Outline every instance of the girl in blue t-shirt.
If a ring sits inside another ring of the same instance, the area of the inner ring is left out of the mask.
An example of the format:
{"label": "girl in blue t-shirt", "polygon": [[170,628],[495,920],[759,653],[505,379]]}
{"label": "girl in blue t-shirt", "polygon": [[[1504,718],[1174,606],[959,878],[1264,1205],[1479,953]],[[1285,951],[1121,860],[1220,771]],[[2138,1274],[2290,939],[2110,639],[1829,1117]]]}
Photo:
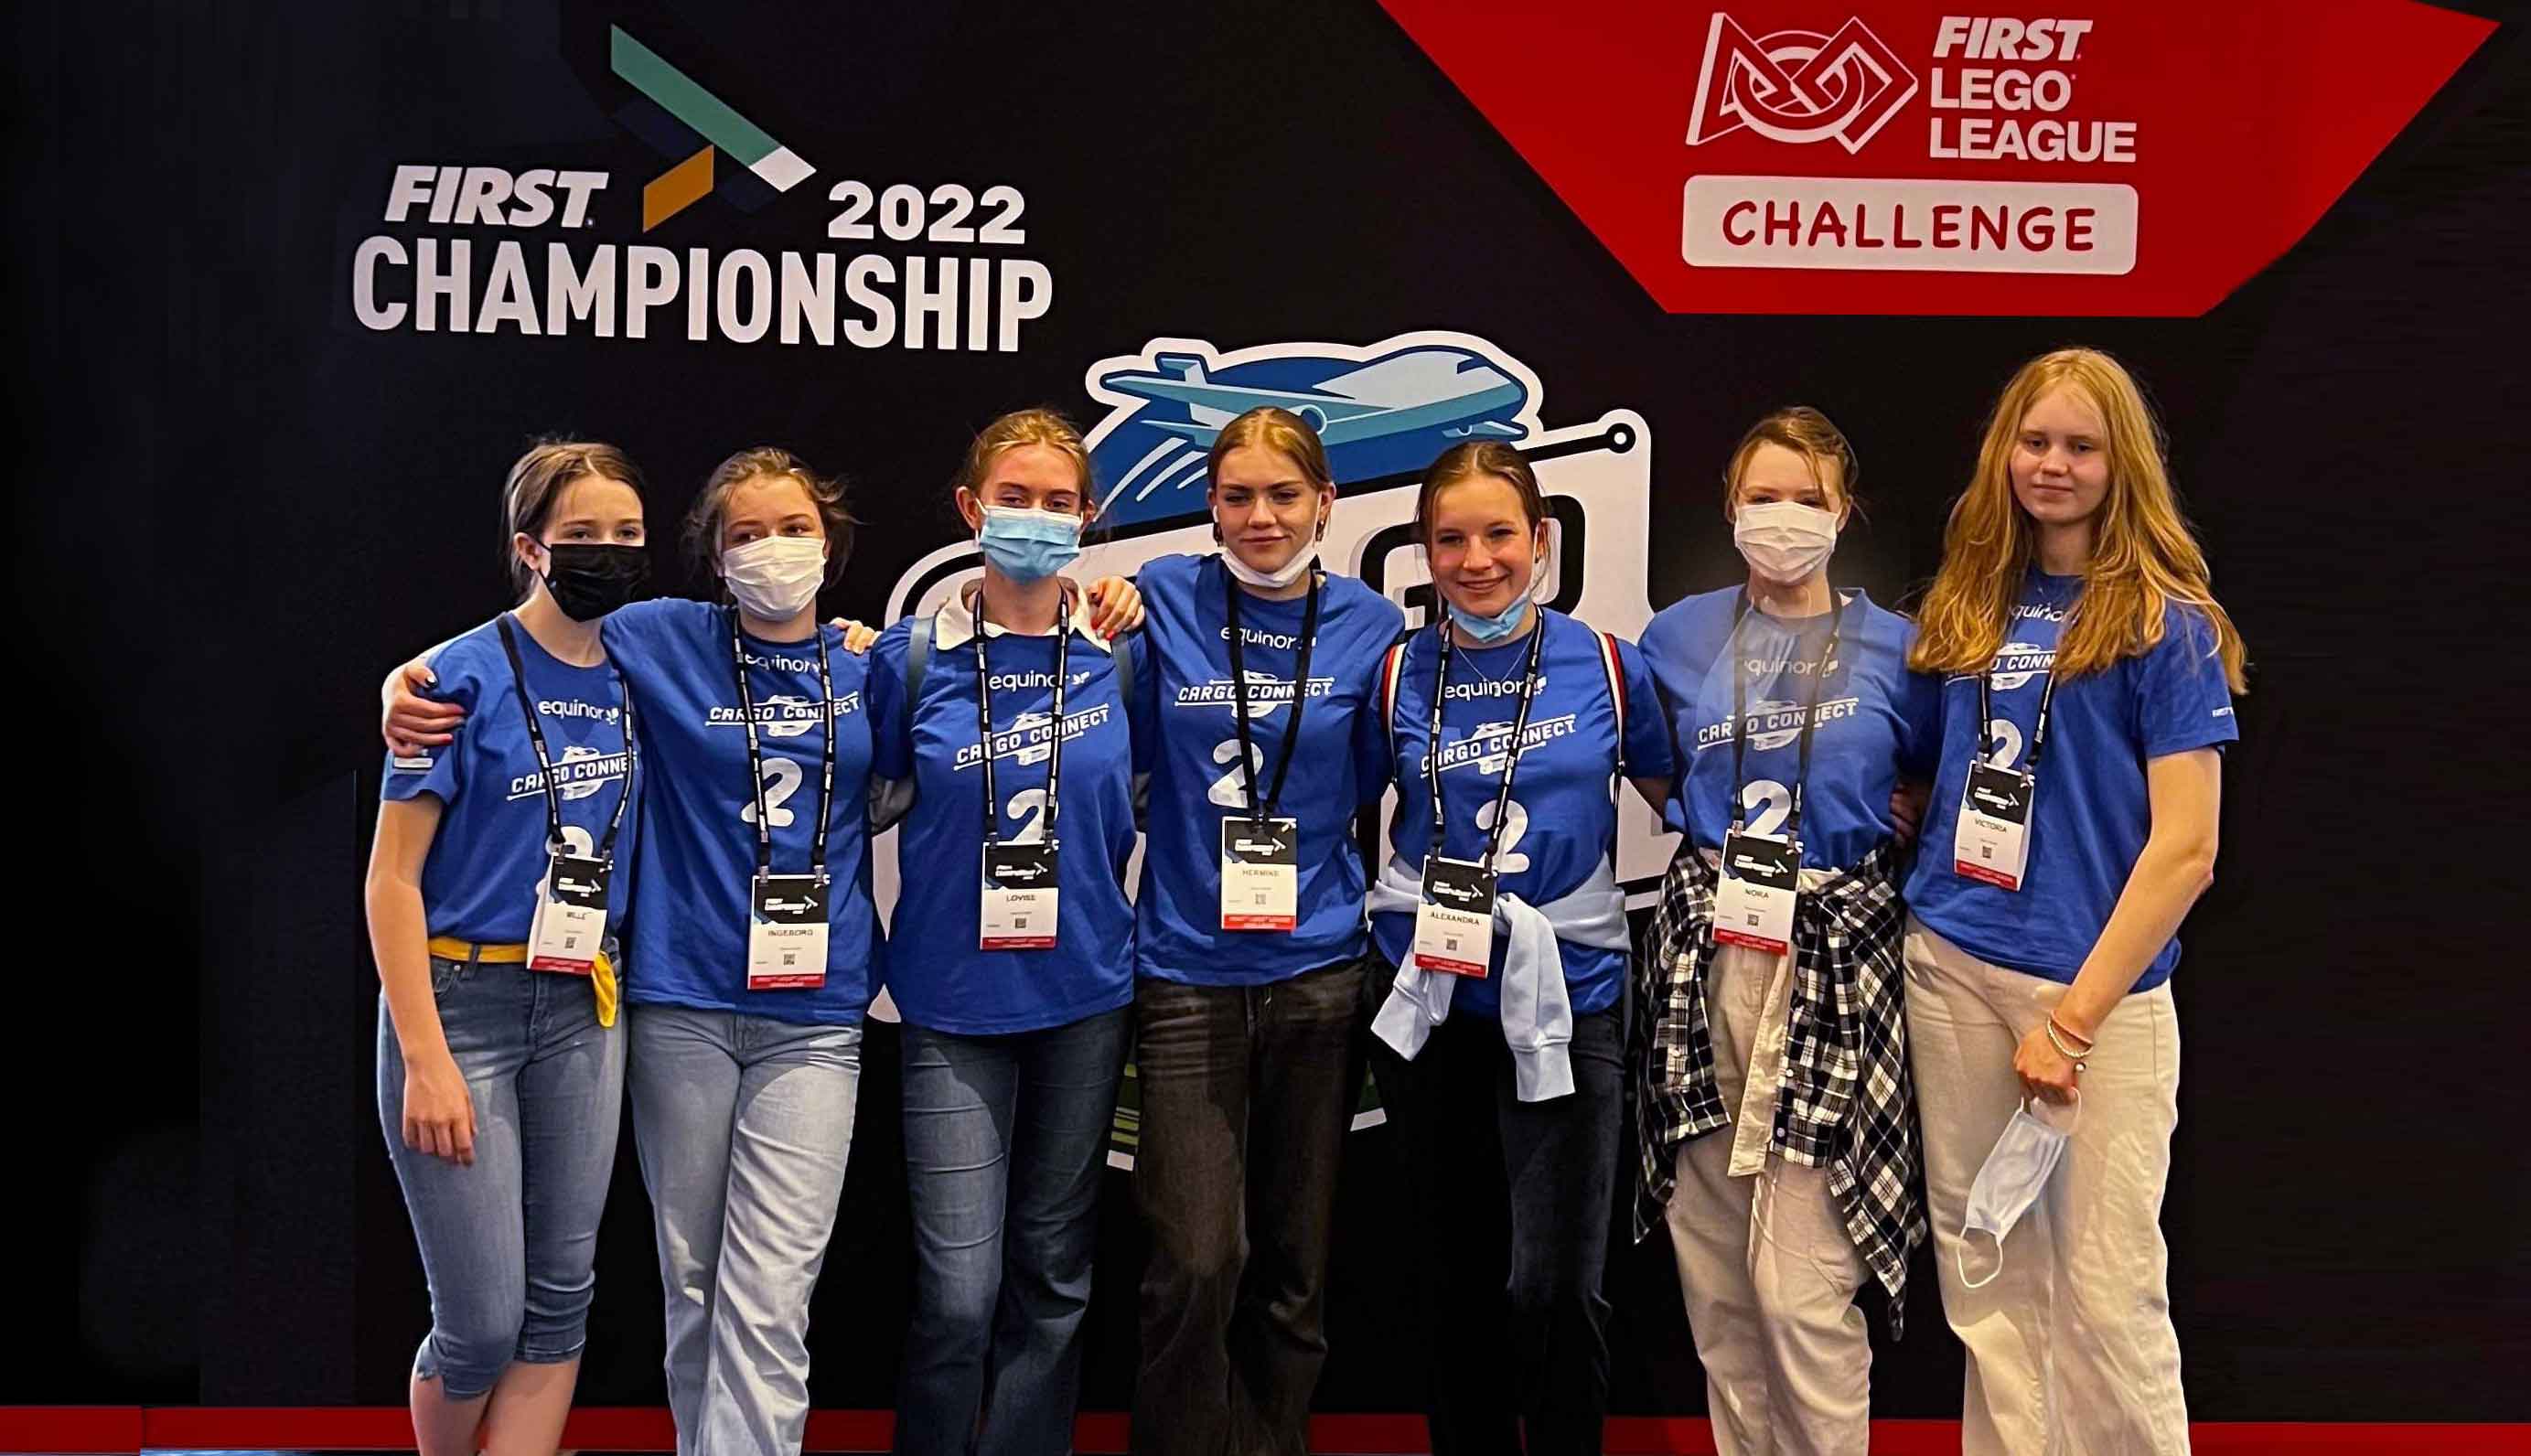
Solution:
{"label": "girl in blue t-shirt", "polygon": [[[667,1387],[682,1448],[798,1449],[805,1427],[808,1307],[835,1217],[852,1139],[865,1011],[881,984],[884,947],[871,894],[872,693],[851,633],[816,624],[816,594],[839,576],[854,537],[843,490],[784,450],[760,447],[732,454],[709,476],[685,524],[696,565],[722,583],[725,606],[674,599],[632,604],[606,619],[604,644],[643,705],[638,731],[644,765],[643,855],[631,881],[631,1078],[635,1126],[656,1226],[667,1320]],[[426,745],[469,721],[457,705],[419,699],[429,670],[412,665],[390,681],[389,744]],[[1113,578],[1089,588],[1120,617],[1136,613],[1135,592]]]}
{"label": "girl in blue t-shirt", "polygon": [[[1900,825],[1892,805],[1900,780],[1929,776],[1940,711],[1933,681],[1906,668],[1912,625],[1856,590],[1832,588],[1828,564],[1856,506],[1857,458],[1843,435],[1819,411],[1794,407],[1765,417],[1744,435],[1725,470],[1724,515],[1750,570],[1746,584],[1686,598],[1659,612],[1641,639],[1682,764],[1666,820],[1685,835],[1664,880],[1639,1009],[1643,1188],[1638,1236],[1663,1204],[1720,1449],[1731,1456],[1783,1450],[1863,1451],[1869,1442],[1869,1338],[1854,1296],[1869,1277],[1884,1284],[1898,1327],[1909,1253],[1924,1234],[1901,997]],[[1746,862],[1779,855],[1775,880]]]}
{"label": "girl in blue t-shirt", "polygon": [[1427,470],[1418,499],[1417,528],[1444,613],[1392,649],[1381,668],[1380,714],[1398,798],[1387,861],[1372,893],[1374,1068],[1416,1205],[1387,1235],[1421,1279],[1430,1368],[1429,1425],[1445,1444],[1532,1452],[1598,1450],[1608,1378],[1602,1275],[1618,1154],[1628,933],[1623,895],[1614,878],[1617,781],[1627,777],[1656,808],[1669,797],[1674,761],[1652,680],[1636,650],[1532,599],[1547,541],[1547,509],[1529,462],[1507,445],[1488,440],[1451,447]]}
{"label": "girl in blue t-shirt", "polygon": [[1941,568],[1925,600],[1912,665],[1944,678],[1940,758],[1907,897],[1908,1032],[1925,1134],[1927,1187],[1946,1316],[1968,1350],[1963,1445],[1968,1453],[2034,1451],[2069,1437],[2085,1449],[2186,1450],[2186,1418],[2159,1222],[2176,1115],[2177,1033],[2169,984],[2179,924],[2214,871],[2222,745],[2237,737],[2231,696],[2242,689],[2243,644],[2208,588],[2208,569],[2167,477],[2157,426],[2132,377],[2107,355],[2074,348],[2032,360],[2007,384],[1989,422],[1975,476],[1951,511]]}
{"label": "girl in blue t-shirt", "polygon": [[378,1111],[427,1272],[433,1325],[414,1360],[408,1391],[418,1449],[432,1456],[472,1456],[485,1420],[526,1448],[558,1442],[574,1392],[591,1290],[593,1249],[616,1148],[626,1050],[616,1015],[613,925],[624,917],[623,877],[639,840],[635,700],[605,650],[599,626],[647,576],[639,472],[618,449],[594,442],[545,441],[513,465],[503,491],[506,558],[519,605],[434,652],[439,697],[469,712],[465,724],[436,744],[398,751],[388,759],[365,898],[382,989],[376,1043]]}
{"label": "girl in blue t-shirt", "polygon": [[1325,570],[1317,557],[1337,490],[1320,438],[1298,416],[1267,406],[1234,418],[1212,442],[1207,483],[1219,554],[1159,557],[1137,574],[1147,612],[1138,710],[1153,737],[1147,848],[1137,917],[1136,1063],[1141,1114],[1133,1186],[1153,1238],[1142,1289],[1142,1356],[1131,1424],[1134,1450],[1199,1456],[1234,1449],[1306,1450],[1309,1403],[1324,1357],[1323,1293],[1339,1155],[1360,1087],[1354,1037],[1365,971],[1364,866],[1353,828],[1358,810],[1377,803],[1387,780],[1386,740],[1374,700],[1379,663],[1404,624],[1401,610],[1354,577]]}
{"label": "girl in blue t-shirt", "polygon": [[889,991],[903,1018],[903,1118],[916,1252],[915,1307],[902,1368],[896,1447],[900,1453],[1067,1451],[1073,1427],[1083,1316],[1091,1291],[1099,1179],[1130,1027],[1135,934],[1124,875],[1134,845],[1138,750],[1131,685],[1147,667],[1137,639],[1102,639],[1057,573],[1079,553],[1081,530],[1095,514],[1088,451],[1072,424],[1049,410],[1004,415],[976,437],[954,480],[954,499],[985,558],[981,581],[962,584],[936,612],[890,625],[873,647],[869,675],[875,771],[909,799],[900,833]]}

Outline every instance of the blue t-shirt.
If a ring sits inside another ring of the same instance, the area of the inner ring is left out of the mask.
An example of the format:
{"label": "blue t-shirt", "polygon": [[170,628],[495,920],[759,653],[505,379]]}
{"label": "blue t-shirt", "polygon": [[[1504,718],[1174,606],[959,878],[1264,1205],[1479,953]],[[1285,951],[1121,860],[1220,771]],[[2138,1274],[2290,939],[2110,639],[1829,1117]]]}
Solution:
{"label": "blue t-shirt", "polygon": [[[432,794],[445,806],[423,867],[422,890],[428,932],[483,944],[515,944],[527,941],[547,859],[548,812],[542,777],[496,624],[488,622],[442,644],[428,659],[438,681],[424,696],[466,711],[451,743],[425,750],[414,758],[388,757],[381,797],[392,802]],[[613,667],[568,665],[545,651],[526,629],[513,622],[513,633],[554,769],[566,841],[581,854],[593,851],[629,786],[621,687]],[[639,848],[641,802],[638,792],[617,838],[609,907],[610,927],[627,919],[629,871]],[[636,733],[648,705],[634,689]],[[651,778],[646,752],[634,769],[639,780]]]}
{"label": "blue t-shirt", "polygon": [[[972,615],[955,599],[935,619],[933,646],[916,703],[905,703],[904,682],[914,618],[888,627],[872,649],[870,680],[878,775],[911,783],[914,801],[899,828],[899,894],[890,929],[900,948],[889,973],[888,989],[907,1021],[928,1029],[976,1036],[1069,1024],[1130,1003],[1134,979],[1134,912],[1124,885],[1136,834],[1133,780],[1140,756],[1117,678],[1118,653],[1140,653],[1130,636],[1108,648],[1082,625],[1072,630],[1068,653],[1057,829],[1058,937],[1050,950],[980,950],[984,805]],[[1043,838],[1056,638],[995,632],[987,640],[999,834],[1006,843]]]}
{"label": "blue t-shirt", "polygon": [[1744,827],[1756,833],[1780,834],[1791,811],[1793,784],[1803,782],[1801,835],[1807,868],[1849,868],[1894,833],[1889,798],[1901,772],[1922,779],[1933,771],[1940,730],[1940,691],[1933,677],[1908,671],[1904,662],[1915,629],[1906,619],[1874,604],[1859,590],[1846,590],[1834,657],[1820,684],[1808,777],[1800,772],[1800,732],[1814,689],[1810,674],[1828,645],[1830,614],[1781,619],[1752,608],[1740,619],[1743,588],[1732,588],[1684,598],[1657,614],[1640,640],[1684,768],[1664,812],[1664,822],[1702,846],[1718,850],[1734,816],[1733,672],[1739,672],[1746,715],[1745,777],[1738,789]]}
{"label": "blue t-shirt", "polygon": [[[1618,718],[1599,633],[1561,613],[1542,610],[1540,675],[1495,859],[1498,890],[1543,907],[1580,888],[1603,862],[1613,863],[1618,786]],[[1483,858],[1530,646],[1527,635],[1490,647],[1453,647],[1442,718],[1441,784],[1446,824],[1440,854],[1469,862]],[[1418,875],[1433,842],[1426,754],[1439,633],[1421,629],[1410,639],[1397,674],[1391,765],[1398,791],[1390,847]],[[1673,754],[1651,675],[1633,644],[1617,644],[1626,700],[1624,771],[1629,778],[1667,778],[1673,773]],[[1626,952],[1559,942],[1571,1006],[1578,1015],[1613,1005],[1623,985]],[[1491,975],[1461,984],[1453,993],[1453,1012],[1499,1017],[1499,979],[1507,937],[1493,935]],[[1414,915],[1393,911],[1372,917],[1375,944],[1390,962],[1401,963],[1413,942]]]}
{"label": "blue t-shirt", "polygon": [[[1387,743],[1375,705],[1379,662],[1404,624],[1401,609],[1352,577],[1329,575],[1324,582],[1300,744],[1294,747],[1278,809],[1299,823],[1296,926],[1288,932],[1220,929],[1220,824],[1248,809],[1247,777],[1242,773],[1224,590],[1228,574],[1217,557],[1174,555],[1148,562],[1136,576],[1148,615],[1142,635],[1153,670],[1136,685],[1155,738],[1147,817],[1148,844],[1138,905],[1137,955],[1142,976],[1204,985],[1257,985],[1359,956],[1364,951],[1365,869],[1352,828],[1356,811],[1378,801],[1386,780]],[[1266,796],[1286,742],[1306,597],[1279,602],[1243,594],[1240,605],[1257,793]]]}
{"label": "blue t-shirt", "polygon": [[[2109,917],[2150,833],[2148,759],[2237,740],[2233,707],[2211,623],[2201,612],[2175,604],[2165,607],[2163,639],[2145,653],[2120,659],[2111,669],[2066,680],[2055,692],[2035,792],[2026,869],[2020,890],[2008,891],[1955,873],[1954,836],[1968,766],[1979,751],[1977,678],[1960,674],[1944,681],[1942,747],[1918,860],[1904,891],[1911,910],[1933,929],[1988,962],[2064,983],[2073,980]],[[2051,576],[2032,571],[1996,660],[1992,691],[1997,765],[2021,764],[2065,616],[2080,591],[2081,578]],[[2167,980],[2180,954],[2175,934],[2130,989],[2146,991]]]}
{"label": "blue t-shirt", "polygon": [[817,651],[824,648],[833,694],[837,756],[828,803],[829,954],[823,986],[752,991],[747,986],[747,949],[757,850],[756,799],[732,656],[730,608],[666,598],[630,604],[606,616],[601,629],[610,653],[633,686],[646,781],[644,852],[636,873],[626,996],[630,1002],[735,1011],[804,1026],[858,1024],[882,978],[884,949],[871,893],[868,821],[871,738],[863,660],[843,648],[840,632],[821,626],[816,642],[776,643],[745,638],[775,874],[809,871],[824,762]]}

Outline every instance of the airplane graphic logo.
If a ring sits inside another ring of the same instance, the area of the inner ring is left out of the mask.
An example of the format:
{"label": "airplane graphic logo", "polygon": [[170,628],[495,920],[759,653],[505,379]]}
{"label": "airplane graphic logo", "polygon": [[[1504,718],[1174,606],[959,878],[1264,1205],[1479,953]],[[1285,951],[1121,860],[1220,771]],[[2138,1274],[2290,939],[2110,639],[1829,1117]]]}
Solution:
{"label": "airplane graphic logo", "polygon": [[753,177],[784,194],[816,173],[813,166],[622,28],[610,26],[610,68],[666,115],[665,119],[645,109],[618,118],[663,150],[700,138],[704,144],[643,188],[643,230],[648,231],[715,190],[715,154],[726,151]]}
{"label": "airplane graphic logo", "polygon": [[1346,484],[1418,472],[1448,446],[1468,439],[1526,440],[1537,432],[1538,381],[1516,362],[1471,346],[1465,335],[1397,337],[1371,351],[1328,345],[1275,346],[1220,354],[1202,340],[1154,339],[1143,354],[1102,360],[1088,372],[1088,393],[1114,409],[1090,434],[1095,474],[1107,487],[1100,520],[1115,527],[1183,518],[1204,511],[1204,459],[1221,428],[1247,410],[1272,405],[1294,413],[1322,436],[1336,481]]}
{"label": "airplane graphic logo", "polygon": [[1858,152],[1918,90],[1917,77],[1858,19],[1850,19],[1830,36],[1789,28],[1754,38],[1726,14],[1714,14],[1686,142],[1691,146],[1714,140],[1745,127],[1777,141],[1801,143],[1835,139],[1849,153]]}

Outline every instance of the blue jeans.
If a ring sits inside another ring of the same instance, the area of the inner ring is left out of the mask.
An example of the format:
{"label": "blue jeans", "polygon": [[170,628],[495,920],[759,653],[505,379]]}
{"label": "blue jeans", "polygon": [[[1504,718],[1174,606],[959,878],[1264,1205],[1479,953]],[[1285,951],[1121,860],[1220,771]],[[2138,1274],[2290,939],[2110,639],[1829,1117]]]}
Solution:
{"label": "blue jeans", "polygon": [[681,1455],[799,1451],[808,1410],[806,1334],[810,1302],[837,1214],[855,1119],[863,1032],[859,1025],[797,1025],[753,1015],[647,1003],[630,1007],[634,1119],[641,1165],[652,1204],[665,1309],[667,1388]]}
{"label": "blue jeans", "polygon": [[378,1020],[377,1103],[385,1141],[412,1217],[429,1288],[433,1327],[415,1357],[415,1375],[439,1381],[444,1396],[459,1401],[487,1393],[511,1361],[553,1365],[577,1358],[584,1346],[597,1229],[611,1174],[620,1120],[625,1041],[621,1030],[598,1027],[591,984],[583,978],[433,957],[430,963],[433,995],[445,1038],[468,1088],[476,1123],[475,1162],[467,1167],[406,1147],[402,1137],[405,1064],[382,995]]}
{"label": "blue jeans", "polygon": [[1079,1328],[1091,1294],[1099,1186],[1127,1042],[1129,1006],[1057,1028],[1004,1036],[967,1036],[904,1026],[904,1127],[917,1260],[915,1308],[904,1359],[895,1449],[910,1456],[988,1456],[1067,1452],[1071,1446],[1080,1363]]}

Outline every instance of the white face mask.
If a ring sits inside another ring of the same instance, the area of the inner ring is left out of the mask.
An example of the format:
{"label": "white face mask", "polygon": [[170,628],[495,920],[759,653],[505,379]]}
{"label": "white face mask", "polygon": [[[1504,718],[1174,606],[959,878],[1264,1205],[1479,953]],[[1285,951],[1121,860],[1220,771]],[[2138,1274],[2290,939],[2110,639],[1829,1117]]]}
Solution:
{"label": "white face mask", "polygon": [[[1969,1288],[1981,1287],[2001,1273],[2002,1240],[2045,1190],[2046,1184],[2066,1149],[2072,1127],[2060,1129],[2025,1106],[2017,1108],[1975,1178],[1967,1204],[1959,1261],[1962,1282]],[[1983,1279],[1971,1278],[1967,1265],[1967,1246],[1974,1234],[1988,1234],[1996,1244],[1996,1268]],[[2079,1103],[2066,1115],[2078,1117]]]}
{"label": "white face mask", "polygon": [[724,550],[719,560],[723,580],[743,612],[764,621],[785,621],[812,604],[824,576],[825,540],[811,536],[768,536]]}
{"label": "white face mask", "polygon": [[1770,581],[1787,584],[1803,581],[1821,569],[1832,555],[1838,535],[1838,520],[1835,514],[1797,502],[1783,501],[1748,504],[1737,507],[1734,525],[1734,543],[1757,574]]}
{"label": "white face mask", "polygon": [[1301,579],[1318,559],[1319,551],[1314,544],[1298,552],[1282,567],[1272,572],[1262,572],[1248,565],[1225,545],[1221,553],[1225,568],[1235,580],[1255,588],[1279,589],[1290,586]]}

